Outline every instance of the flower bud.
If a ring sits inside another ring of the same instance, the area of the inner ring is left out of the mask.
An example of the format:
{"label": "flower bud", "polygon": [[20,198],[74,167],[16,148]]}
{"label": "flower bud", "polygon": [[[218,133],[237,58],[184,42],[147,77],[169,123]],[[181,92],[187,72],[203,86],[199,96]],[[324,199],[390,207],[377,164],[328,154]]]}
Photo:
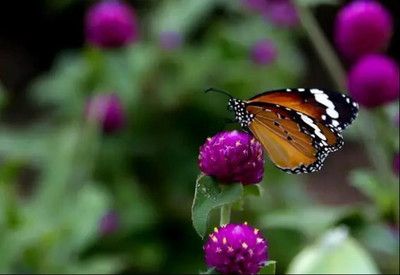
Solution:
{"label": "flower bud", "polygon": [[275,61],[277,57],[278,53],[277,49],[274,44],[271,40],[262,40],[257,42],[252,46],[251,51],[251,58],[254,63],[260,65],[267,65]]}
{"label": "flower bud", "polygon": [[129,5],[117,0],[104,0],[95,4],[88,9],[85,20],[85,25],[86,39],[91,44],[103,48],[115,48],[125,46],[130,43],[136,41],[138,38],[138,29],[135,12]]}
{"label": "flower bud", "polygon": [[122,104],[119,98],[116,94],[98,94],[89,99],[86,108],[86,116],[88,120],[99,124],[102,128],[105,133],[111,133],[115,132],[123,127],[124,123],[124,113],[123,109]]}
{"label": "flower bud", "polygon": [[117,213],[113,211],[110,211],[103,216],[100,222],[99,230],[102,235],[109,235],[115,232],[119,227],[119,217]]}

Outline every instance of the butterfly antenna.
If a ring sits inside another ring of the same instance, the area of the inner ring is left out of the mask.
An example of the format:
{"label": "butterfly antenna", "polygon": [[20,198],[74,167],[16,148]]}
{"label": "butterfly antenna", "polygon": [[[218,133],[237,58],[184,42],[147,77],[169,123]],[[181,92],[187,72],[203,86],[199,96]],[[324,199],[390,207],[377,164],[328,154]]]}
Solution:
{"label": "butterfly antenna", "polygon": [[209,88],[203,92],[207,93],[210,92],[210,91],[220,93],[225,95],[232,99],[233,97],[232,95],[227,92],[223,90],[213,88]]}

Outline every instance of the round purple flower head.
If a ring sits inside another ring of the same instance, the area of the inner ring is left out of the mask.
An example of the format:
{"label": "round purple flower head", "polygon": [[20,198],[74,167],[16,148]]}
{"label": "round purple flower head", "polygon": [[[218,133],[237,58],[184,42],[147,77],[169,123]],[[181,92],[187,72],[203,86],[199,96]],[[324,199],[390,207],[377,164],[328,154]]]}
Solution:
{"label": "round purple flower head", "polygon": [[112,48],[121,47],[137,40],[138,38],[138,29],[135,12],[129,5],[117,0],[104,0],[95,4],[88,9],[85,20],[85,29],[87,41],[93,45],[103,48]]}
{"label": "round purple flower head", "polygon": [[108,235],[113,233],[119,228],[120,220],[119,222],[119,217],[117,213],[113,211],[110,211],[103,216],[100,222],[99,230],[102,235]]}
{"label": "round purple flower head", "polygon": [[251,58],[254,63],[260,65],[266,65],[271,63],[275,61],[277,57],[278,53],[277,49],[274,44],[271,40],[262,40],[257,42],[252,46],[251,51]]}
{"label": "round purple flower head", "polygon": [[100,124],[102,128],[105,133],[112,133],[118,130],[123,127],[124,123],[124,113],[123,109],[122,104],[119,98],[116,94],[99,94],[90,98],[86,106],[86,116],[89,121],[93,121]]}
{"label": "round purple flower head", "polygon": [[268,258],[268,246],[267,242],[262,235],[259,230],[245,224],[228,224],[214,229],[214,231],[209,237],[203,248],[205,255],[205,261],[208,267],[212,268],[213,267],[219,272],[223,274],[257,274],[259,271],[265,264]]}
{"label": "round purple flower head", "polygon": [[199,166],[202,172],[210,176],[212,176],[223,183],[240,182],[246,185],[247,184],[257,183],[261,181],[263,177],[264,167],[264,161],[262,148],[259,142],[249,134],[235,130],[233,131],[221,132],[210,138],[201,146],[199,157]]}
{"label": "round purple flower head", "polygon": [[183,40],[182,36],[179,32],[171,31],[165,31],[167,32],[162,32],[159,37],[159,40],[161,48],[167,51],[170,51],[174,50],[178,48],[182,45]]}
{"label": "round purple flower head", "polygon": [[351,69],[348,76],[348,85],[349,91],[353,98],[365,107],[376,107],[393,101],[399,98],[399,69],[396,63],[391,59],[385,56],[384,55],[369,55],[359,60]]}
{"label": "round purple flower head", "polygon": [[366,54],[377,52],[384,50],[387,46],[391,37],[393,28],[392,19],[389,13],[379,2],[361,0],[352,2],[341,9],[336,18],[334,34],[335,41],[337,46],[343,55],[350,59],[356,59]]}
{"label": "round purple flower head", "polygon": [[396,175],[399,176],[400,168],[400,154],[398,153],[394,156],[393,163],[393,170]]}

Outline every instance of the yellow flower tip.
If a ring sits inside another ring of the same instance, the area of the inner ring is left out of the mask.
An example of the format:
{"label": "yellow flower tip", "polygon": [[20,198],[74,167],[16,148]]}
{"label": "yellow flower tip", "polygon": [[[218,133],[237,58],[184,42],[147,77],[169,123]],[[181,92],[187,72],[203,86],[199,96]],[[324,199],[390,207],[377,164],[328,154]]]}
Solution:
{"label": "yellow flower tip", "polygon": [[214,227],[214,232],[217,233],[218,233],[218,228],[216,227]]}

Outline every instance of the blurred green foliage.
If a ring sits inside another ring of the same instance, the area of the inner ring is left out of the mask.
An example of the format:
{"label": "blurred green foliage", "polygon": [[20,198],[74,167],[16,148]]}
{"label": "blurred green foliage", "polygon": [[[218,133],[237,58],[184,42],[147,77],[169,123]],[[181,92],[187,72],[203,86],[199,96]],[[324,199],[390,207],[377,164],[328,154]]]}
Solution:
{"label": "blurred green foliage", "polygon": [[[171,0],[152,3],[152,8],[138,15],[146,30],[141,41],[127,48],[105,51],[88,47],[60,53],[51,70],[34,81],[29,90],[29,98],[34,105],[47,111],[40,119],[25,127],[16,127],[2,122],[0,127],[0,271],[14,273],[73,273],[160,272],[178,273],[205,270],[202,253],[202,242],[191,225],[191,207],[198,170],[197,165],[198,148],[208,136],[227,128],[223,118],[227,116],[225,99],[215,95],[205,95],[201,92],[210,86],[224,88],[240,98],[247,98],[258,92],[274,88],[301,86],[308,69],[307,58],[298,45],[303,34],[301,28],[283,29],[267,23],[261,18],[243,9],[238,1]],[[307,193],[303,176],[289,176],[267,163],[262,196],[249,196],[242,204],[243,211],[234,211],[233,220],[245,220],[261,229],[269,240],[271,259],[276,261],[277,272],[376,272],[378,268],[383,272],[398,272],[398,227],[394,227],[398,194],[393,186],[397,181],[391,176],[389,155],[399,147],[395,129],[388,125],[388,119],[397,109],[390,107],[377,114],[369,114],[377,121],[366,130],[373,145],[383,149],[384,162],[380,164],[381,169],[347,171],[352,184],[368,197],[367,202],[343,206],[321,205]],[[124,130],[114,135],[105,136],[85,122],[83,115],[86,100],[90,95],[114,90],[121,97],[128,121]],[[279,51],[277,62],[269,66],[255,66],[249,59],[249,48],[256,40],[268,37],[275,42]],[[161,31],[181,31],[186,41],[182,48],[171,51],[160,49],[157,38]],[[115,210],[121,218],[120,228],[113,234],[105,236],[99,233],[100,218],[110,210]],[[360,142],[360,131],[351,128],[345,141]],[[362,113],[357,122],[365,131],[369,118]],[[211,212],[208,230],[217,224],[216,213]],[[329,231],[339,225],[347,226],[349,231],[342,231]],[[7,101],[0,85],[0,107]],[[65,1],[56,8],[66,8],[75,1]],[[332,243],[327,238],[333,234],[343,234]],[[376,139],[376,133],[387,133],[381,140]],[[321,2],[308,0],[303,3],[315,5]],[[226,16],[219,16],[216,10],[222,10]]]}

